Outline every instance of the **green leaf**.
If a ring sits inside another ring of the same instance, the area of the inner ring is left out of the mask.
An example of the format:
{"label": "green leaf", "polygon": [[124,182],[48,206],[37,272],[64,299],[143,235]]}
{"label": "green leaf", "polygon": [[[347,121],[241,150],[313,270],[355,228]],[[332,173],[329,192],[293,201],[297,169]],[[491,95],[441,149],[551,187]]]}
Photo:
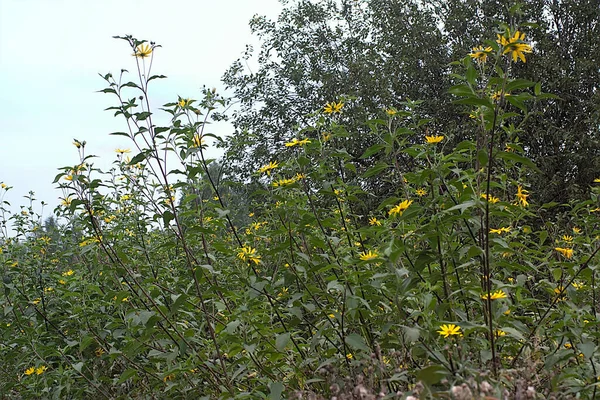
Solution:
{"label": "green leaf", "polygon": [[390,167],[387,163],[381,162],[380,162],[366,171],[363,175],[364,178],[367,178],[376,175]]}
{"label": "green leaf", "polygon": [[120,384],[126,381],[130,378],[137,374],[137,371],[134,369],[129,368],[122,373],[120,377],[116,383],[119,384]]}
{"label": "green leaf", "polygon": [[369,349],[364,340],[361,336],[355,333],[352,333],[345,338],[345,341],[351,348],[365,351],[369,352]]}
{"label": "green leaf", "polygon": [[363,154],[360,158],[363,159],[367,158],[377,153],[386,147],[386,145],[381,143],[378,143],[368,148]]}
{"label": "green leaf", "polygon": [[281,334],[277,336],[276,341],[276,347],[278,351],[283,351],[289,342],[290,340],[290,334],[291,333],[287,332]]}
{"label": "green leaf", "polygon": [[282,398],[282,394],[284,387],[282,383],[280,382],[275,382],[270,385],[270,393],[268,397],[269,400],[279,400]]}
{"label": "green leaf", "polygon": [[134,165],[139,163],[145,160],[146,159],[146,155],[143,151],[132,158],[128,165]]}
{"label": "green leaf", "polygon": [[422,369],[418,372],[416,377],[417,381],[421,381],[429,386],[437,384],[449,374],[446,368],[440,365],[432,365]]}

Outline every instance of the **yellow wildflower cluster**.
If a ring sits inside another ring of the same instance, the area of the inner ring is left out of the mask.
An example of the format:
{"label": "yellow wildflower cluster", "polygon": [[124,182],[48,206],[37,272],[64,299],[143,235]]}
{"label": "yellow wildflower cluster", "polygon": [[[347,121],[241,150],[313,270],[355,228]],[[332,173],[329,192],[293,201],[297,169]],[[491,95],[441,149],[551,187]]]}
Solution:
{"label": "yellow wildflower cluster", "polygon": [[376,252],[368,251],[369,252],[364,252],[360,253],[360,259],[364,261],[370,261],[379,257],[379,256]]}
{"label": "yellow wildflower cluster", "polygon": [[375,217],[371,217],[369,220],[369,225],[374,226],[380,226],[382,225],[381,221],[380,221]]}
{"label": "yellow wildflower cluster", "polygon": [[205,144],[205,139],[200,135],[195,133],[192,139],[192,143],[191,147],[194,148],[198,148],[203,147],[201,146]]}
{"label": "yellow wildflower cluster", "polygon": [[444,138],[444,136],[437,135],[435,136],[425,136],[426,142],[429,144],[435,144],[441,142]]}
{"label": "yellow wildflower cluster", "polygon": [[485,294],[481,295],[481,298],[485,300],[489,299],[494,300],[505,298],[507,297],[507,294],[502,290],[498,290],[490,294]]}
{"label": "yellow wildflower cluster", "polygon": [[327,103],[324,108],[324,112],[327,114],[337,113],[341,113],[344,104],[341,102],[338,103],[334,102],[330,102],[332,103]]}
{"label": "yellow wildflower cluster", "polygon": [[503,228],[494,229],[490,229],[490,233],[494,233],[499,234],[506,233],[510,232],[511,228],[509,227],[501,227]]}
{"label": "yellow wildflower cluster", "polygon": [[25,375],[31,375],[35,373],[36,375],[40,375],[46,371],[47,369],[47,367],[43,365],[38,367],[33,367],[33,366],[25,370]]}
{"label": "yellow wildflower cluster", "polygon": [[525,38],[525,33],[521,33],[517,30],[511,38],[509,30],[506,36],[496,35],[498,36],[497,43],[504,47],[502,54],[512,53],[511,54],[513,62],[517,62],[517,57],[525,64],[526,60],[524,53],[531,53],[532,49],[530,45],[524,42]]}
{"label": "yellow wildflower cluster", "polygon": [[462,332],[460,327],[454,324],[443,324],[437,332],[438,333],[445,338],[450,337],[448,336],[454,335],[463,336]]}
{"label": "yellow wildflower cluster", "polygon": [[487,200],[491,203],[494,204],[500,201],[500,199],[496,197],[490,195],[488,200],[488,196],[485,194],[481,194],[481,197]]}
{"label": "yellow wildflower cluster", "polygon": [[136,47],[135,53],[133,55],[134,57],[139,58],[145,58],[149,57],[152,53],[153,52],[153,48],[149,45],[146,43],[142,43]]}
{"label": "yellow wildflower cluster", "polygon": [[272,170],[280,166],[279,165],[277,162],[270,162],[270,163],[260,168],[259,168],[258,172],[261,173],[267,173],[267,175],[270,175]]}
{"label": "yellow wildflower cluster", "polygon": [[573,249],[569,248],[566,248],[556,247],[555,250],[560,253],[566,258],[568,259],[572,258],[573,254]]}
{"label": "yellow wildflower cluster", "polygon": [[295,183],[296,182],[305,178],[305,174],[295,174],[297,175],[292,178],[285,178],[279,179],[279,180],[272,183],[273,188],[274,187],[278,187],[287,186]]}
{"label": "yellow wildflower cluster", "polygon": [[244,261],[253,262],[258,265],[261,261],[260,258],[262,257],[256,254],[256,249],[249,246],[244,246],[239,249],[237,256],[237,257]]}
{"label": "yellow wildflower cluster", "polygon": [[389,216],[398,214],[400,217],[406,209],[411,205],[413,201],[411,200],[405,200],[391,209],[390,208],[389,215],[391,215]]}
{"label": "yellow wildflower cluster", "polygon": [[470,57],[474,59],[478,62],[481,63],[485,63],[487,60],[488,55],[492,54],[493,49],[489,46],[485,48],[484,49],[482,45],[478,47],[474,47],[473,46],[472,51],[469,55]]}
{"label": "yellow wildflower cluster", "polygon": [[285,145],[287,147],[302,146],[312,142],[310,140],[305,138],[300,140],[296,138],[293,138],[290,142],[286,142]]}
{"label": "yellow wildflower cluster", "polygon": [[519,203],[524,207],[525,207],[529,204],[527,200],[528,194],[525,194],[529,192],[528,191],[523,189],[521,185],[519,185],[517,189],[517,192],[515,196],[516,196]]}

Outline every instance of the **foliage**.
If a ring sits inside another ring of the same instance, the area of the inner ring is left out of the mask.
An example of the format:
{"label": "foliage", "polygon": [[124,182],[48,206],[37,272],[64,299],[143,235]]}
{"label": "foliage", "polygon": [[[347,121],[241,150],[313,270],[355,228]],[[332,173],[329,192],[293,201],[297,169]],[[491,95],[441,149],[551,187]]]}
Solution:
{"label": "foliage", "polygon": [[[416,111],[418,119],[433,119],[428,128],[433,132],[451,133],[456,143],[473,138],[474,132],[467,128],[468,114],[461,113],[450,101],[448,91],[454,83],[449,61],[462,58],[482,38],[495,39],[498,25],[507,20],[512,27],[529,20],[520,27],[535,44],[536,50],[529,62],[511,66],[511,74],[515,77],[538,82],[549,92],[559,96],[555,100],[533,105],[519,138],[526,155],[539,166],[541,173],[531,177],[531,184],[540,203],[565,202],[573,198],[584,199],[598,169],[600,101],[597,89],[600,73],[597,49],[600,45],[600,10],[596,1],[561,1],[539,0],[516,3],[511,8],[506,2],[465,0],[326,1],[315,2],[298,0],[284,2],[284,9],[276,22],[255,16],[250,25],[262,45],[256,57],[251,48],[224,74],[224,82],[233,90],[242,105],[232,118],[237,130],[228,141],[227,149],[233,162],[232,171],[242,178],[273,159],[275,149],[298,132],[296,127],[314,124],[309,114],[343,94],[348,96],[343,122],[351,134],[346,145],[347,151],[358,160],[357,167],[369,167],[378,162],[377,158],[359,160],[364,150],[373,144],[363,121],[382,117],[382,108],[402,107],[401,101],[426,100]],[[369,189],[387,197],[393,189],[371,181]],[[259,67],[251,70],[245,67],[249,60],[256,60]],[[407,171],[413,171],[411,160],[402,160]]]}
{"label": "foliage", "polygon": [[[113,170],[104,173],[95,167],[83,141],[74,140],[80,163],[62,168],[55,181],[66,193],[55,213],[64,223],[41,226],[32,206],[11,216],[2,202],[2,217],[15,225],[16,236],[3,235],[0,258],[3,287],[0,322],[0,385],[6,398],[299,398],[311,396],[346,398],[474,398],[548,398],[553,394],[596,397],[599,358],[596,277],[599,227],[598,187],[590,188],[587,200],[561,204],[538,204],[528,180],[537,169],[518,138],[536,106],[556,100],[537,83],[513,76],[513,70],[533,50],[516,27],[505,26],[499,35],[453,64],[453,106],[472,117],[464,124],[474,137],[458,138],[454,130],[429,129],[431,122],[418,113],[424,103],[409,100],[380,110],[380,117],[368,120],[361,138],[371,144],[359,157],[351,153],[356,117],[369,114],[361,109],[362,99],[330,94],[298,127],[295,135],[280,143],[268,162],[256,169],[248,186],[226,189],[207,154],[208,120],[227,101],[208,89],[199,100],[179,98],[160,108],[172,118],[167,126],[156,125],[149,86],[162,75],[152,75],[152,58],[159,53],[158,45],[123,36],[135,56],[138,81],[127,81],[127,73],[102,75],[106,93],[116,97],[117,105],[108,109],[124,119],[129,130],[112,134],[130,138],[133,151],[118,148]],[[370,189],[374,179],[389,187],[385,196]],[[1,197],[11,188],[3,183]]]}

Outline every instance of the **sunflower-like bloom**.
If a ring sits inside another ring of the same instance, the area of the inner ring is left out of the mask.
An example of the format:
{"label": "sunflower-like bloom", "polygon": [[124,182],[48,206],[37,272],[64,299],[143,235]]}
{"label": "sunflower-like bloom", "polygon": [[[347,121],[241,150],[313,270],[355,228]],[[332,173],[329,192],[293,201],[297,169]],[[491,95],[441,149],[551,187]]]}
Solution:
{"label": "sunflower-like bloom", "polygon": [[375,217],[371,217],[369,220],[369,225],[374,226],[380,226],[382,225],[381,221],[380,221]]}
{"label": "sunflower-like bloom", "polygon": [[27,369],[26,368],[25,375],[31,375],[35,373],[36,368],[35,367],[31,367]]}
{"label": "sunflower-like bloom", "polygon": [[200,135],[198,134],[194,134],[192,142],[192,147],[194,148],[198,148],[202,146],[205,142],[204,138]]}
{"label": "sunflower-like bloom", "polygon": [[35,371],[37,375],[41,375],[43,373],[47,370],[47,367],[45,366],[41,366],[37,368],[36,369]]}
{"label": "sunflower-like bloom", "polygon": [[565,248],[557,247],[553,250],[555,250],[560,253],[566,258],[568,259],[572,258],[573,254],[573,249],[569,248]]}
{"label": "sunflower-like bloom", "polygon": [[441,142],[444,138],[444,136],[437,135],[435,136],[425,136],[426,142],[429,144],[435,144]]}
{"label": "sunflower-like bloom", "polygon": [[484,63],[487,61],[487,57],[491,54],[493,50],[492,47],[489,47],[483,48],[483,46],[478,46],[480,47],[474,47],[473,46],[472,51],[469,55],[470,57],[474,59],[478,62],[480,63]]}
{"label": "sunflower-like bloom", "polygon": [[249,246],[244,246],[239,249],[237,256],[237,257],[244,261],[253,262],[258,265],[261,261],[260,258],[262,257],[256,254],[256,249]]}
{"label": "sunflower-like bloom", "polygon": [[270,162],[270,163],[260,168],[259,168],[258,172],[261,173],[267,173],[267,175],[270,175],[272,170],[273,170],[279,166],[280,165],[276,162]]}
{"label": "sunflower-like bloom", "polygon": [[446,338],[452,335],[457,335],[462,336],[461,328],[458,326],[454,324],[443,324],[437,332],[438,333],[445,338]]}
{"label": "sunflower-like bloom", "polygon": [[500,201],[500,199],[491,195],[489,197],[485,194],[481,194],[481,197],[487,200],[491,203],[494,204]]}
{"label": "sunflower-like bloom", "polygon": [[122,155],[123,154],[129,153],[132,151],[129,149],[122,149],[118,148],[114,150],[116,151],[115,152]]}
{"label": "sunflower-like bloom", "polygon": [[494,229],[490,229],[490,233],[494,233],[499,234],[506,233],[510,232],[511,227],[500,227],[502,228]]}
{"label": "sunflower-like bloom", "polygon": [[529,204],[527,200],[527,197],[530,195],[526,194],[528,191],[521,188],[523,187],[519,185],[517,191],[516,196],[520,204],[525,207]]}
{"label": "sunflower-like bloom", "polygon": [[305,138],[306,139],[298,140],[297,138],[293,138],[290,142],[286,142],[285,145],[287,147],[302,146],[311,142],[310,140]]}
{"label": "sunflower-like bloom", "polygon": [[149,57],[152,53],[153,49],[150,45],[146,43],[142,43],[136,47],[136,52],[132,55],[138,58],[145,58]]}
{"label": "sunflower-like bloom", "polygon": [[273,188],[274,187],[278,187],[287,186],[293,184],[298,180],[293,178],[286,179],[288,178],[284,178],[272,183]]}
{"label": "sunflower-like bloom", "polygon": [[364,261],[370,261],[377,258],[379,255],[375,252],[369,251],[367,252],[362,252],[360,255],[360,259]]}
{"label": "sunflower-like bloom", "polygon": [[330,102],[332,103],[327,103],[324,108],[324,112],[328,114],[337,113],[341,113],[341,110],[344,104],[341,102],[338,103],[334,102]]}
{"label": "sunflower-like bloom", "polygon": [[498,290],[494,292],[488,295],[488,294],[481,295],[481,298],[485,300],[489,299],[494,300],[505,298],[507,297],[507,294],[502,290]]}
{"label": "sunflower-like bloom", "polygon": [[389,211],[389,215],[395,215],[397,214],[401,216],[404,211],[411,205],[413,201],[411,200],[404,200],[404,201],[394,207]]}
{"label": "sunflower-like bloom", "polygon": [[525,64],[526,60],[524,53],[531,53],[532,49],[530,45],[524,42],[525,38],[525,33],[521,33],[517,30],[514,35],[510,38],[510,32],[507,32],[508,38],[504,36],[498,35],[497,43],[498,43],[504,47],[502,54],[512,53],[511,54],[513,62],[517,62],[517,57]]}
{"label": "sunflower-like bloom", "polygon": [[427,195],[427,191],[425,189],[421,188],[415,191],[416,194],[420,197]]}

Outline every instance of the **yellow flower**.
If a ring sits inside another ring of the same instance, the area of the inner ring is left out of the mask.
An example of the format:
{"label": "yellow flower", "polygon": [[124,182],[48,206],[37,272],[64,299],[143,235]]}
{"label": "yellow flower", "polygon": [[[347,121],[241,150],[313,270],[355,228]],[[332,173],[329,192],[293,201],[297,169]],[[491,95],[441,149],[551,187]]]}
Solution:
{"label": "yellow flower", "polygon": [[74,274],[73,270],[71,269],[67,271],[62,273],[62,276],[70,276]]}
{"label": "yellow flower", "polygon": [[332,103],[327,103],[324,108],[324,112],[328,114],[337,113],[341,113],[341,110],[344,104],[341,102],[338,103],[334,102],[330,102]]}
{"label": "yellow flower", "polygon": [[67,283],[62,279],[61,279],[57,282],[60,284],[64,285]]}
{"label": "yellow flower", "polygon": [[487,200],[491,203],[494,204],[500,201],[500,199],[496,197],[490,195],[489,200],[486,194],[481,194],[481,197]]}
{"label": "yellow flower", "polygon": [[5,183],[1,183],[0,186],[2,189],[6,189],[7,185]]}
{"label": "yellow flower", "polygon": [[427,195],[427,191],[425,189],[421,188],[415,191],[416,194],[421,197]]}
{"label": "yellow flower", "polygon": [[[502,290],[498,290],[494,292],[489,296],[489,298],[492,300],[500,299],[508,297],[507,296],[507,294]],[[481,294],[481,298],[485,300],[489,299],[488,298],[488,294],[487,293],[482,295]]]}
{"label": "yellow flower", "polygon": [[346,353],[346,358],[349,360],[351,360],[353,357],[352,353],[348,353],[347,355]]}
{"label": "yellow flower", "polygon": [[96,356],[98,357],[102,356],[105,352],[102,348],[98,347],[95,351]]}
{"label": "yellow flower", "polygon": [[198,148],[202,146],[205,142],[204,138],[202,137],[198,134],[194,134],[192,141],[192,148]]}
{"label": "yellow flower", "polygon": [[398,214],[401,216],[404,211],[411,205],[413,201],[411,200],[404,200],[404,201],[394,207],[389,211],[389,215],[393,215]]}
{"label": "yellow flower", "polygon": [[41,300],[41,298],[37,298],[35,299],[31,302],[35,305],[39,304]]}
{"label": "yellow flower", "polygon": [[478,46],[480,47],[472,47],[472,52],[468,55],[472,58],[481,63],[485,63],[487,60],[488,55],[493,51],[492,47],[487,46],[484,50],[483,46]]}
{"label": "yellow flower", "polygon": [[525,207],[526,206],[529,204],[527,200],[528,194],[525,194],[529,192],[527,190],[523,190],[521,185],[519,185],[517,191],[516,196],[520,204]]}
{"label": "yellow flower", "polygon": [[37,368],[36,368],[35,372],[37,375],[41,375],[43,373],[47,370],[47,367],[45,366],[41,366]]}
{"label": "yellow flower", "polygon": [[267,173],[267,175],[270,175],[272,170],[278,167],[280,165],[276,162],[270,162],[270,163],[262,167],[257,171],[260,173]]}
{"label": "yellow flower", "polygon": [[181,98],[178,102],[178,105],[183,108],[184,107],[188,105],[189,105],[190,101],[189,99],[185,99]]}
{"label": "yellow flower", "polygon": [[573,241],[573,237],[569,235],[563,235],[562,238],[564,241],[571,242]]}
{"label": "yellow flower", "polygon": [[312,142],[308,139],[306,139],[298,140],[297,138],[293,138],[290,142],[286,142],[285,145],[287,147],[302,146]]}
{"label": "yellow flower", "polygon": [[566,248],[556,247],[555,250],[560,253],[566,258],[568,259],[572,258],[573,254],[573,249],[569,248]]}
{"label": "yellow flower", "polygon": [[145,58],[150,56],[153,50],[151,46],[146,43],[142,43],[136,47],[136,52],[132,55],[138,58]]}
{"label": "yellow flower", "polygon": [[272,183],[273,187],[278,187],[290,185],[296,182],[296,180],[294,179],[281,179],[277,181]]}
{"label": "yellow flower", "polygon": [[506,336],[504,335],[508,334],[504,331],[500,329],[497,329],[496,332],[496,337]]}
{"label": "yellow flower", "polygon": [[118,148],[114,150],[116,151],[115,152],[122,155],[123,154],[129,153],[132,151],[129,149],[122,149]]}
{"label": "yellow flower", "polygon": [[582,289],[585,285],[584,283],[573,282],[572,285],[576,290],[578,290]]}
{"label": "yellow flower", "polygon": [[239,249],[239,254],[238,252],[237,257],[244,261],[253,262],[258,265],[261,261],[260,258],[262,257],[258,255],[256,255],[256,249],[253,248],[249,246],[243,246],[243,247]]}
{"label": "yellow flower", "polygon": [[440,330],[436,332],[438,333],[445,338],[446,338],[451,335],[458,335],[462,336],[461,329],[460,327],[454,324],[444,324],[440,326]]}
{"label": "yellow flower", "polygon": [[573,227],[573,229],[572,227],[573,233],[578,234],[582,233],[581,232],[581,229],[577,227]]}
{"label": "yellow flower", "polygon": [[389,116],[395,116],[393,115],[397,114],[397,110],[394,108],[390,108],[386,110],[386,114]]}
{"label": "yellow flower", "polygon": [[65,198],[61,201],[61,205],[69,207],[72,201],[72,200],[70,196],[69,196]]}
{"label": "yellow flower", "polygon": [[510,31],[507,32],[508,39],[504,36],[498,35],[497,43],[501,44],[504,48],[502,54],[511,53],[513,62],[517,62],[518,57],[524,64],[526,61],[524,53],[531,53],[533,48],[528,44],[524,43],[525,33],[521,34],[518,30],[511,38],[510,36]]}
{"label": "yellow flower", "polygon": [[564,344],[564,347],[568,349],[571,349],[572,348],[572,344],[568,342]]}
{"label": "yellow flower", "polygon": [[433,144],[441,142],[444,138],[444,136],[441,136],[437,135],[435,136],[425,136],[426,142],[429,144]]}
{"label": "yellow flower", "polygon": [[[497,91],[491,95],[491,99],[495,101],[499,100],[503,97],[507,97],[510,96],[510,93],[506,93],[502,91]],[[511,150],[506,150],[508,151],[512,151],[512,150],[509,145],[506,145],[507,148]]]}
{"label": "yellow flower", "polygon": [[360,253],[360,259],[364,261],[369,261],[377,258],[378,256],[379,255],[375,252],[369,251],[368,252],[364,252]]}
{"label": "yellow flower", "polygon": [[598,183],[600,183],[600,178],[595,178],[593,182]]}
{"label": "yellow flower", "polygon": [[495,229],[490,229],[490,233],[495,233],[499,234],[506,233],[510,232],[511,227],[501,227],[503,228]]}
{"label": "yellow flower", "polygon": [[163,382],[167,383],[166,382],[174,379],[175,377],[175,375],[173,374],[168,374],[170,375],[166,375],[163,379]]}
{"label": "yellow flower", "polygon": [[375,225],[380,226],[382,225],[381,221],[380,221],[375,217],[371,217],[369,220],[369,224],[373,226]]}

